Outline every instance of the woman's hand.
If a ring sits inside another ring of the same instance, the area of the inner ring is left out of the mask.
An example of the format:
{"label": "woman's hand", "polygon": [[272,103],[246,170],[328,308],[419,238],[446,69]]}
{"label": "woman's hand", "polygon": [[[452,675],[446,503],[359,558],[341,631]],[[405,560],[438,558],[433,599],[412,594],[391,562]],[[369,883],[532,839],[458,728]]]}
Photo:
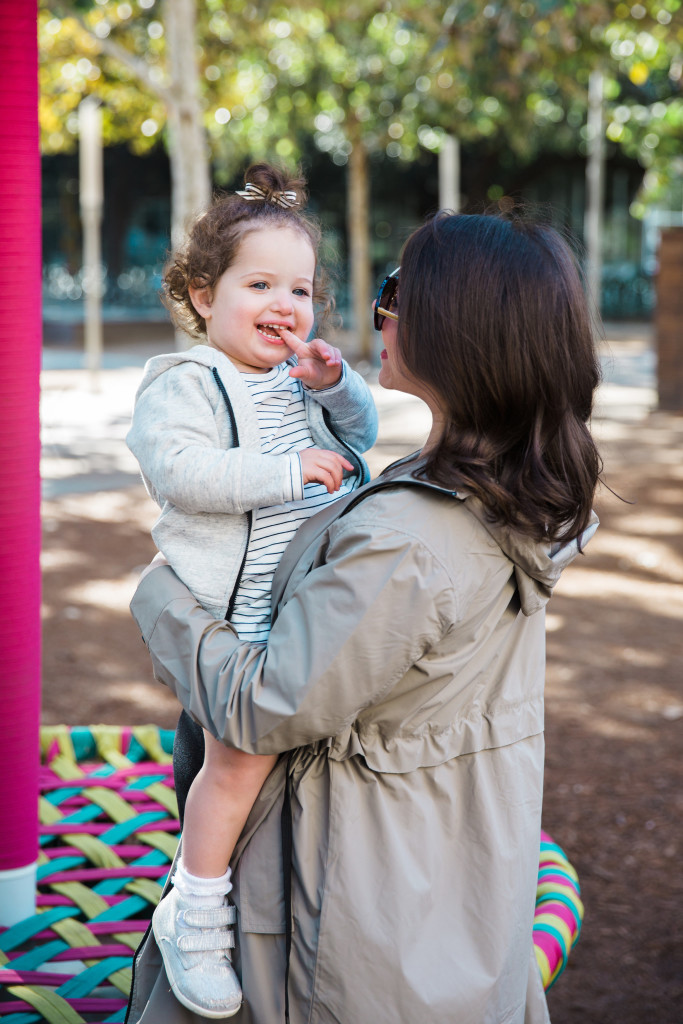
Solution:
{"label": "woman's hand", "polygon": [[353,470],[353,465],[345,458],[334,451],[314,448],[309,448],[298,451],[301,463],[304,484],[311,482],[318,482],[324,485],[329,493],[333,493],[341,488],[343,476],[343,469]]}
{"label": "woman's hand", "polygon": [[340,381],[342,370],[342,358],[340,350],[321,339],[313,339],[309,344],[302,341],[288,329],[284,328],[280,331],[282,339],[297,357],[298,365],[290,369],[290,376],[300,379],[306,386],[315,390],[319,390],[331,387]]}
{"label": "woman's hand", "polygon": [[142,572],[138,581],[138,586],[147,575],[148,575],[155,569],[169,564],[165,556],[159,551],[151,562]]}

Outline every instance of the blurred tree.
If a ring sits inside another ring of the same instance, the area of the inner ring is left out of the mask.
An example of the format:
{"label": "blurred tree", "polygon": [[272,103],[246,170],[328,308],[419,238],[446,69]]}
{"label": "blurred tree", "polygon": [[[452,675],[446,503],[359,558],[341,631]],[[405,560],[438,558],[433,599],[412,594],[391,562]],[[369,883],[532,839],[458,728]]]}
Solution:
{"label": "blurred tree", "polygon": [[[369,355],[368,153],[396,142],[403,130],[399,114],[431,41],[406,20],[420,10],[418,0],[406,0],[402,14],[377,14],[377,3],[360,0],[352,10],[337,0],[328,0],[323,10],[309,5],[292,10],[277,4],[228,8],[219,0],[207,0],[199,5],[198,36],[199,79],[205,108],[200,113],[195,74],[181,70],[181,61],[188,61],[192,33],[171,31],[176,18],[193,0],[166,0],[161,17],[156,16],[155,0],[137,0],[142,10],[134,14],[130,3],[105,0],[41,0],[41,74],[43,139],[45,152],[67,149],[77,129],[76,107],[82,96],[94,91],[104,100],[104,142],[128,139],[139,153],[155,142],[168,121],[168,147],[173,168],[175,223],[179,224],[196,203],[184,197],[183,183],[190,180],[193,159],[199,178],[204,148],[201,140],[189,138],[189,124],[205,126],[215,159],[216,181],[227,181],[244,158],[277,157],[288,163],[299,157],[312,131],[320,148],[339,164],[349,162],[349,237],[356,324],[365,334],[361,349]],[[412,117],[409,99],[403,116],[408,122]]]}
{"label": "blurred tree", "polygon": [[44,152],[62,151],[75,145],[78,129],[77,106],[85,95],[96,94],[104,103],[103,133],[105,143],[128,140],[138,152],[143,152],[157,141],[159,132],[166,123],[172,186],[172,238],[177,241],[188,218],[207,203],[210,196],[210,175],[199,88],[198,64],[195,46],[196,24],[195,0],[164,0],[161,19],[154,15],[155,0],[138,0],[141,13],[134,18],[131,3],[84,0],[42,0],[39,17],[40,71],[40,119]]}
{"label": "blurred tree", "polygon": [[[312,130],[316,145],[336,163],[347,165],[347,211],[354,320],[363,355],[369,355],[369,158],[380,151],[391,159],[412,162],[421,147],[438,152],[447,133],[465,142],[490,140],[528,160],[543,148],[577,147],[585,117],[587,79],[601,42],[593,39],[594,28],[609,23],[610,9],[605,0],[517,0],[484,3],[458,0],[446,6],[437,0],[399,0],[380,6],[367,0],[327,0],[323,5],[271,6],[272,37],[267,53],[276,80],[270,105],[259,112],[264,125],[277,128],[279,146],[297,150],[296,129]],[[276,111],[285,111],[290,125],[279,124]]]}
{"label": "blurred tree", "polygon": [[[329,0],[322,6],[273,7],[280,20],[272,24],[275,38],[267,54],[277,79],[275,107],[289,112],[294,131],[311,133],[319,150],[328,154],[334,163],[347,167],[347,228],[353,321],[362,357],[371,357],[369,228],[370,224],[369,154],[380,151],[392,153],[407,129],[415,132],[417,112],[412,97],[415,81],[425,69],[425,61],[433,41],[428,32],[421,30],[421,2],[406,0],[379,9],[374,0]],[[286,144],[298,145],[296,136]]]}
{"label": "blurred tree", "polygon": [[608,122],[606,130],[607,138],[638,160],[645,169],[642,190],[631,208],[633,215],[642,217],[650,203],[675,204],[680,212],[683,202],[683,97],[681,93],[683,77],[683,6],[680,0],[641,0],[632,6],[619,1],[614,8],[614,16],[604,31],[602,40],[609,55],[607,67]]}
{"label": "blurred tree", "polygon": [[429,148],[438,148],[442,130],[456,134],[463,142],[495,141],[497,148],[510,150],[521,161],[530,161],[543,151],[575,152],[585,120],[588,75],[600,58],[600,40],[595,38],[595,29],[609,22],[609,5],[601,0],[509,0],[505,3],[453,3],[441,20],[438,43],[433,49],[428,83],[418,83],[423,89],[422,109],[426,122],[419,140]]}
{"label": "blurred tree", "polygon": [[[364,354],[369,355],[369,161],[374,154],[412,163],[422,148],[437,154],[447,133],[480,152],[524,164],[543,152],[586,153],[588,80],[591,70],[601,69],[607,81],[609,138],[647,166],[651,192],[670,176],[681,148],[681,0],[643,0],[631,7],[614,0],[456,0],[446,5],[440,0],[327,0],[317,5],[254,0],[244,5],[217,0],[199,0],[195,45],[188,25],[176,32],[180,14],[190,17],[196,0],[41,0],[41,122],[45,152],[61,151],[74,143],[76,106],[83,95],[95,91],[104,101],[104,142],[127,141],[139,153],[166,137],[174,166],[174,194],[185,180],[201,180],[207,195],[206,139],[213,158],[215,181],[226,184],[246,158],[274,158],[292,164],[306,152],[311,141],[336,164],[347,168],[347,215],[354,316]],[[504,189],[481,174],[481,191],[470,200],[499,200]],[[184,212],[199,204],[176,197]]]}

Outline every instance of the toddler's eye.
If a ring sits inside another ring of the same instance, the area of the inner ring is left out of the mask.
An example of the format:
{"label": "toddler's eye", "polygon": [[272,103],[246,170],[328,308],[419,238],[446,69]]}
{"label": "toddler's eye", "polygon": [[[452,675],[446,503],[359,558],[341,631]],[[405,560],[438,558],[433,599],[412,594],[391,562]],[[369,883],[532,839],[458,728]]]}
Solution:
{"label": "toddler's eye", "polygon": [[310,293],[306,288],[294,288],[294,294],[298,296],[309,297]]}
{"label": "toddler's eye", "polygon": [[260,290],[264,290],[268,287],[267,282],[261,281],[252,283],[251,287]]}

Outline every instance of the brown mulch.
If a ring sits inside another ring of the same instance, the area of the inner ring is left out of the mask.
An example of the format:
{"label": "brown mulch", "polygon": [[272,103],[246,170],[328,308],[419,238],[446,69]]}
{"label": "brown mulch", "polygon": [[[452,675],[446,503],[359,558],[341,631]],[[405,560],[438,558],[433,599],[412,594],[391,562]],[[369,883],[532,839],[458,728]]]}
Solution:
{"label": "brown mulch", "polygon": [[[582,937],[548,1001],[554,1024],[677,1024],[683,1020],[683,924],[681,920],[683,833],[683,763],[681,733],[683,722],[683,419],[656,413],[642,423],[603,425],[607,483],[632,505],[602,490],[598,505],[602,526],[584,555],[566,572],[551,603],[548,621],[547,762],[544,826],[565,849],[579,872],[587,912]],[[127,609],[138,572],[155,551],[148,534],[155,510],[140,485],[126,490],[60,497],[44,503],[44,722],[88,725],[100,722],[131,725],[152,722],[172,729],[177,718],[177,703],[152,679],[147,653]]]}
{"label": "brown mulch", "polygon": [[549,613],[545,807],[544,826],[568,852],[580,875],[586,912],[582,937],[549,1000],[553,1024],[679,1024],[683,1019],[683,871],[683,743],[683,418],[653,414],[646,422],[627,426],[611,423],[603,449],[608,484],[632,504],[626,504],[602,489],[598,504],[602,525],[584,556],[565,574],[551,603]]}

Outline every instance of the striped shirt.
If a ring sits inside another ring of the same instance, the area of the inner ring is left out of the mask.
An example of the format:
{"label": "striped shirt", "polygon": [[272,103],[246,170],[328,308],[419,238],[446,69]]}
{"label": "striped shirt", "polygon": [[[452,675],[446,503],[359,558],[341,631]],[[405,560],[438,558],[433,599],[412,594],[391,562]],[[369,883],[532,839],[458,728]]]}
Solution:
{"label": "striped shirt", "polygon": [[289,375],[289,365],[282,364],[263,374],[240,373],[256,406],[263,454],[281,455],[291,453],[291,496],[283,504],[258,508],[252,512],[252,526],[246,558],[235,599],[231,621],[241,640],[266,641],[270,629],[272,580],[274,572],[286,547],[301,523],[327,505],[352,489],[355,481],[352,477],[345,478],[339,491],[330,494],[322,483],[313,482],[303,485],[301,467],[297,452],[314,446],[306,418],[302,383]]}

